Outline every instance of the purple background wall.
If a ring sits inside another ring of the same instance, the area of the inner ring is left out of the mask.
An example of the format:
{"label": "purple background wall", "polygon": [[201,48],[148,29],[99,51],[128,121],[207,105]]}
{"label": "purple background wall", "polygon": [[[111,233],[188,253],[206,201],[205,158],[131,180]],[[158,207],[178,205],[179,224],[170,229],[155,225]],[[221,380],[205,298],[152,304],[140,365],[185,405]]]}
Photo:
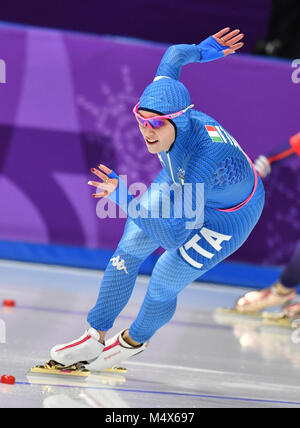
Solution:
{"label": "purple background wall", "polygon": [[[96,205],[87,182],[91,175],[88,170],[100,161],[111,166],[119,173],[128,175],[128,182],[142,181],[148,184],[161,168],[158,159],[147,153],[131,111],[146,85],[151,82],[166,47],[122,40],[71,34],[64,32],[27,28],[0,27],[1,58],[7,63],[7,84],[0,84],[0,239],[82,246],[88,248],[114,248],[122,234],[124,220],[98,219],[96,215]],[[214,63],[187,65],[182,72],[181,79],[189,89],[195,108],[210,114],[223,124],[235,137],[253,159],[260,153],[266,153],[300,130],[300,85],[293,84],[291,78],[293,70],[289,62],[268,61],[243,55],[237,55]],[[299,159],[294,159],[278,166],[266,182],[267,198],[266,207],[258,225],[248,241],[231,259],[237,260],[273,264],[285,263],[293,250],[296,239],[300,238],[300,186]]]}
{"label": "purple background wall", "polygon": [[101,34],[110,34],[134,37],[147,40],[173,44],[180,43],[196,43],[224,27],[240,28],[247,36],[247,42],[244,48],[244,52],[251,52],[257,40],[266,36],[268,31],[272,0],[244,0],[241,5],[241,0],[212,0],[208,1],[200,0],[174,0],[170,1],[158,0],[152,0],[148,3],[138,0],[132,0],[128,1],[120,0],[109,1],[87,0],[83,2],[54,0],[50,2],[37,0],[29,0],[23,1],[12,0],[1,3],[0,20],[54,28],[90,32]]}

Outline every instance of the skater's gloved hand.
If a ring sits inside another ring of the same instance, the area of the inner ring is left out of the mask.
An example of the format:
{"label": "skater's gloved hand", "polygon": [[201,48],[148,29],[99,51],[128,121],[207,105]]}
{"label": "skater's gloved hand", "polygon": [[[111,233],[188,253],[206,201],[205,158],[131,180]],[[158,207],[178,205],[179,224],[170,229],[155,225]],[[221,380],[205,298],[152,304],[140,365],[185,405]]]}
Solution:
{"label": "skater's gloved hand", "polygon": [[231,32],[229,27],[228,27],[221,30],[213,35],[209,37],[196,46],[201,49],[201,58],[200,62],[207,62],[215,60],[230,54],[234,54],[236,50],[240,49],[245,43],[239,41],[244,38],[244,34],[240,34],[240,30],[237,29]]}
{"label": "skater's gloved hand", "polygon": [[104,191],[93,194],[94,197],[97,198],[107,197],[111,194],[117,189],[119,182],[119,177],[109,168],[104,165],[100,164],[97,169],[92,167],[91,172],[103,181],[100,182],[96,181],[89,181],[88,184],[97,188],[100,188]]}
{"label": "skater's gloved hand", "polygon": [[129,203],[134,199],[133,195],[128,191],[127,187],[127,183],[120,178],[114,171],[104,165],[100,164],[97,169],[93,168],[90,171],[103,181],[101,182],[93,181],[89,181],[88,184],[97,188],[104,190],[93,194],[93,198],[99,198],[106,197],[111,200],[115,203],[127,214],[128,208]]}
{"label": "skater's gloved hand", "polygon": [[266,157],[262,155],[260,155],[256,160],[255,158],[254,164],[255,168],[261,177],[264,178],[271,172],[271,165]]}

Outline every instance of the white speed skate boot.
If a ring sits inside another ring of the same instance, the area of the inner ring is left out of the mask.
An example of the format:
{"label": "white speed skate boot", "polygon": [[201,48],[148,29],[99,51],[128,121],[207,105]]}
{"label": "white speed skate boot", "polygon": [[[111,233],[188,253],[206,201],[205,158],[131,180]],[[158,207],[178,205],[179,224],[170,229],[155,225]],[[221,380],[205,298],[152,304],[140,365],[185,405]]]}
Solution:
{"label": "white speed skate boot", "polygon": [[65,366],[69,366],[75,364],[79,362],[86,361],[88,362],[94,360],[99,357],[105,346],[99,342],[100,335],[95,329],[91,328],[83,334],[80,338],[71,342],[59,345],[54,346],[50,351],[51,359]]}
{"label": "white speed skate boot", "polygon": [[277,292],[275,285],[266,289],[255,291],[250,292],[239,298],[236,304],[235,309],[237,312],[247,314],[258,312],[270,307],[275,306],[281,306],[285,305],[295,298],[296,292],[292,289],[290,293],[286,294],[281,294]]}
{"label": "white speed skate boot", "polygon": [[84,366],[91,371],[101,371],[114,366],[127,359],[130,357],[142,352],[147,348],[149,342],[146,342],[137,347],[134,347],[130,345],[123,339],[122,334],[128,329],[124,329],[109,340],[105,342],[105,346],[103,350],[97,359]]}

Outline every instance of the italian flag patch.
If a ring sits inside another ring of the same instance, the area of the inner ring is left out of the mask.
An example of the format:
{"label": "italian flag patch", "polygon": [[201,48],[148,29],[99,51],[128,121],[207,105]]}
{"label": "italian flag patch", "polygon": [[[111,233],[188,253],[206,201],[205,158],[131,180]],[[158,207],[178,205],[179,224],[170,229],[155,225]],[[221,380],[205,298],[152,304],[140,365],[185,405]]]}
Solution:
{"label": "italian flag patch", "polygon": [[205,127],[211,139],[215,142],[224,142],[221,136],[215,127],[210,125],[205,125]]}

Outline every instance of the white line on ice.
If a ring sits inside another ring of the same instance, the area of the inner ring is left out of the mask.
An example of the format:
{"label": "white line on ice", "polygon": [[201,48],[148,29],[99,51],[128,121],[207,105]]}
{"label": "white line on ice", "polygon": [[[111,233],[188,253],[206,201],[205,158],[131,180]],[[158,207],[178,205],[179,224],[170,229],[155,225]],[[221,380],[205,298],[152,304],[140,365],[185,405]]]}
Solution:
{"label": "white line on ice", "polygon": [[[228,383],[228,386],[237,386],[244,387],[247,389],[252,388],[251,382],[255,389],[263,389],[267,388],[273,390],[282,390],[283,386],[286,388],[290,388],[298,390],[300,387],[297,385],[269,383],[270,382],[263,382],[256,378],[254,379],[252,375],[243,373],[243,383],[239,384],[232,380],[237,376],[237,372],[221,371],[183,366],[173,365],[159,364],[136,362],[127,361],[123,365],[127,365],[156,368],[172,370],[180,370],[184,371],[211,374],[224,376],[225,375],[230,376],[230,383]],[[220,378],[220,382],[226,386],[226,381],[224,378]]]}
{"label": "white line on ice", "polygon": [[127,360],[125,365],[127,365],[140,366],[145,367],[149,367],[167,369],[178,370],[198,372],[203,373],[220,374],[224,375],[225,374],[232,375],[237,373],[232,372],[228,372],[220,371],[205,369],[195,368],[183,366],[171,365],[160,364],[144,363],[140,363],[128,361]]}

